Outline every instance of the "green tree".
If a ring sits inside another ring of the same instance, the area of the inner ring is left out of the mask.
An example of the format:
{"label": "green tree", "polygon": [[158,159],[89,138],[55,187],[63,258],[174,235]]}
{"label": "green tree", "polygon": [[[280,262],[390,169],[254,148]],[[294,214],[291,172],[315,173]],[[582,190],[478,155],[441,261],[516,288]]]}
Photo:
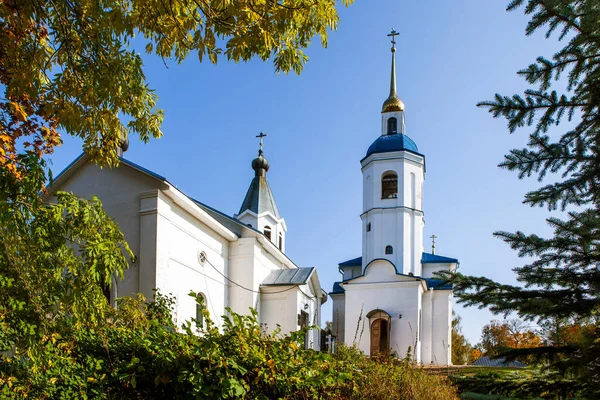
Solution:
{"label": "green tree", "polygon": [[[143,42],[147,53],[179,62],[194,52],[200,59],[216,63],[220,57],[235,61],[247,61],[255,57],[272,60],[277,71],[299,73],[307,60],[304,50],[317,34],[325,47],[329,30],[337,27],[336,1],[282,0],[199,1],[195,0],[88,0],[68,1],[9,0],[0,2],[0,82],[4,95],[0,100],[0,361],[1,365],[0,390],[16,386],[19,375],[33,373],[36,381],[28,381],[27,387],[54,385],[50,378],[61,379],[72,374],[75,391],[65,397],[84,397],[86,373],[77,368],[101,368],[94,359],[79,359],[72,341],[85,332],[106,333],[116,318],[102,293],[114,278],[119,280],[133,255],[116,223],[105,214],[98,199],[83,200],[67,193],[58,193],[56,205],[44,202],[41,195],[50,176],[44,157],[61,144],[61,133],[82,138],[84,149],[91,159],[103,165],[117,164],[116,149],[132,133],[144,141],[161,136],[162,111],[156,107],[157,97],[144,77],[142,58],[131,44]],[[120,326],[109,332],[117,335],[116,342],[123,345],[133,333]],[[130,347],[123,346],[124,354],[129,355]],[[343,0],[346,6],[353,0]]]}
{"label": "green tree", "polygon": [[[522,95],[505,96],[497,94],[494,100],[478,103],[497,117],[506,118],[511,133],[522,127],[532,127],[526,148],[511,150],[499,167],[517,172],[519,178],[536,177],[539,181],[550,180],[545,185],[526,194],[524,203],[534,207],[545,207],[551,211],[563,211],[565,215],[549,217],[546,222],[554,229],[553,235],[547,238],[521,232],[495,232],[496,236],[508,243],[522,257],[530,257],[534,260],[514,270],[521,285],[500,284],[486,278],[458,275],[451,277],[460,302],[487,308],[498,314],[516,313],[523,319],[537,321],[540,325],[549,320],[562,320],[570,324],[593,320],[600,309],[600,175],[600,8],[597,0],[512,0],[507,10],[523,9],[530,18],[526,30],[527,35],[545,29],[547,39],[554,35],[566,45],[550,58],[540,57],[528,67],[518,72],[532,86]],[[600,382],[600,331],[596,328],[584,342],[567,344],[553,343],[533,349],[520,349],[521,353],[533,353],[545,358],[553,366],[578,377],[578,382],[592,386]]]}
{"label": "green tree", "polygon": [[[494,320],[482,328],[482,332],[480,345],[486,356],[495,356],[509,349],[524,349],[541,347],[544,343],[544,338],[535,331],[529,328],[526,323],[518,319],[512,319],[501,322]],[[536,360],[531,357],[520,356],[519,360],[529,364]]]}
{"label": "green tree", "polygon": [[468,364],[472,362],[471,356],[473,348],[471,345],[462,333],[462,329],[461,324],[462,318],[457,314],[453,312],[452,327],[452,363],[455,365],[464,365]]}
{"label": "green tree", "polygon": [[[89,0],[67,1],[8,0],[0,2],[0,81],[4,89],[4,97],[0,104],[0,164],[18,177],[27,172],[19,146],[23,140],[27,154],[36,155],[40,158],[61,142],[59,132],[63,131],[83,139],[85,151],[97,162],[116,164],[115,147],[130,134],[136,134],[144,141],[161,136],[162,111],[156,107],[157,97],[144,78],[142,57],[130,44],[136,37],[144,44],[147,53],[180,62],[194,52],[201,62],[206,59],[214,64],[221,57],[238,62],[253,59],[272,60],[277,71],[299,73],[308,59],[304,51],[314,36],[319,35],[323,46],[327,45],[328,30],[337,28],[338,18],[335,0],[245,0],[233,1],[211,0],[109,0],[103,1]],[[343,4],[348,5],[354,0],[343,0]]]}

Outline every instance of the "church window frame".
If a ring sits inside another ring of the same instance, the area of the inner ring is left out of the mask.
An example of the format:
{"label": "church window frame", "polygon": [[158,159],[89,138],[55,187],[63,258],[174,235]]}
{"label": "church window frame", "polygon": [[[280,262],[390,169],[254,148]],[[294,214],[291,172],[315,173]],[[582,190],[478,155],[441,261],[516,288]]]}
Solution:
{"label": "church window frame", "polygon": [[381,181],[382,199],[394,199],[398,197],[398,174],[394,171],[386,171],[382,176]]}
{"label": "church window frame", "polygon": [[371,231],[371,222],[368,222],[367,225],[366,231],[369,232]]}
{"label": "church window frame", "polygon": [[199,293],[197,294],[196,303],[196,311],[195,322],[197,329],[203,329],[205,324],[204,315],[203,311],[206,307],[207,302],[205,293]]}
{"label": "church window frame", "polygon": [[266,238],[270,240],[272,239],[272,230],[270,226],[266,225],[263,230],[263,233]]}
{"label": "church window frame", "polygon": [[388,135],[393,134],[397,134],[397,118],[395,117],[389,117],[387,121],[387,133]]}
{"label": "church window frame", "polygon": [[385,253],[386,255],[390,255],[393,254],[393,247],[391,245],[387,245],[385,248]]}
{"label": "church window frame", "polygon": [[278,246],[280,251],[283,251],[283,236],[281,232],[280,231],[278,238]]}

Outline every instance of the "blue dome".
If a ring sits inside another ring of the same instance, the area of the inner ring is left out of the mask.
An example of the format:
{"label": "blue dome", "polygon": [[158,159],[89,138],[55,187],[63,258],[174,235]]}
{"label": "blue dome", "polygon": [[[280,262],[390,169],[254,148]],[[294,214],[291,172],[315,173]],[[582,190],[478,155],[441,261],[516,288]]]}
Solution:
{"label": "blue dome", "polygon": [[372,154],[406,150],[413,152],[418,153],[418,148],[414,141],[407,136],[403,134],[391,134],[387,135],[383,135],[374,141],[368,149],[367,153],[365,158]]}

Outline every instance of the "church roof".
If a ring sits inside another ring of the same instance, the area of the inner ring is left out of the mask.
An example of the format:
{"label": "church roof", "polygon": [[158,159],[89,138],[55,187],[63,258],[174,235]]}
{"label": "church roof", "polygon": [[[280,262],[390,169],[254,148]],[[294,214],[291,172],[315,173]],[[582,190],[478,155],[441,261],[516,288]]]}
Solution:
{"label": "church roof", "polygon": [[314,267],[301,267],[296,269],[280,269],[271,271],[261,284],[261,286],[272,286],[295,285],[301,285],[306,283],[314,270]]}
{"label": "church roof", "polygon": [[362,266],[362,257],[358,257],[358,258],[353,259],[343,262],[339,264],[340,267],[351,266]]}
{"label": "church roof", "polygon": [[458,263],[458,259],[442,256],[437,255],[429,253],[423,252],[422,255],[421,263],[423,264],[440,263]]}
{"label": "church roof", "polygon": [[528,365],[517,360],[510,361],[506,361],[504,357],[493,358],[486,356],[482,356],[475,361],[470,365],[493,367],[515,367],[520,368],[525,367]]}
{"label": "church roof", "polygon": [[404,150],[419,154],[417,146],[414,141],[404,134],[390,134],[386,135],[382,135],[374,141],[368,149],[365,158],[366,158],[372,154],[398,151],[402,151]]}
{"label": "church roof", "polygon": [[431,288],[435,290],[450,290],[453,288],[453,284],[449,283],[445,283],[444,281],[440,279],[430,278],[425,278],[426,283],[428,288]]}
{"label": "church roof", "polygon": [[240,208],[238,215],[247,210],[251,211],[258,215],[265,212],[271,212],[277,219],[281,218],[268,182],[265,176],[255,176],[252,180],[244,200]]}
{"label": "church roof", "polygon": [[[437,255],[429,253],[423,252],[421,262],[422,264],[443,263],[458,263],[458,259]],[[362,257],[358,257],[353,259],[345,261],[339,264],[337,264],[341,267],[352,266],[362,266]]]}
{"label": "church roof", "polygon": [[344,293],[345,291],[345,289],[339,284],[342,282],[335,282],[333,286],[333,290],[328,294],[337,294]]}

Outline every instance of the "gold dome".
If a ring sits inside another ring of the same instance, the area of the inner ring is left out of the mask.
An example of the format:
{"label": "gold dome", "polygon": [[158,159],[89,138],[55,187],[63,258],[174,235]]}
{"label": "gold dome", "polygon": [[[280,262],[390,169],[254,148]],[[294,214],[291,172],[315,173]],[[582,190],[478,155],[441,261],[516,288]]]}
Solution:
{"label": "gold dome", "polygon": [[404,108],[404,103],[395,94],[392,94],[387,98],[383,104],[382,109],[382,113],[388,112],[399,111],[404,111],[405,107]]}

